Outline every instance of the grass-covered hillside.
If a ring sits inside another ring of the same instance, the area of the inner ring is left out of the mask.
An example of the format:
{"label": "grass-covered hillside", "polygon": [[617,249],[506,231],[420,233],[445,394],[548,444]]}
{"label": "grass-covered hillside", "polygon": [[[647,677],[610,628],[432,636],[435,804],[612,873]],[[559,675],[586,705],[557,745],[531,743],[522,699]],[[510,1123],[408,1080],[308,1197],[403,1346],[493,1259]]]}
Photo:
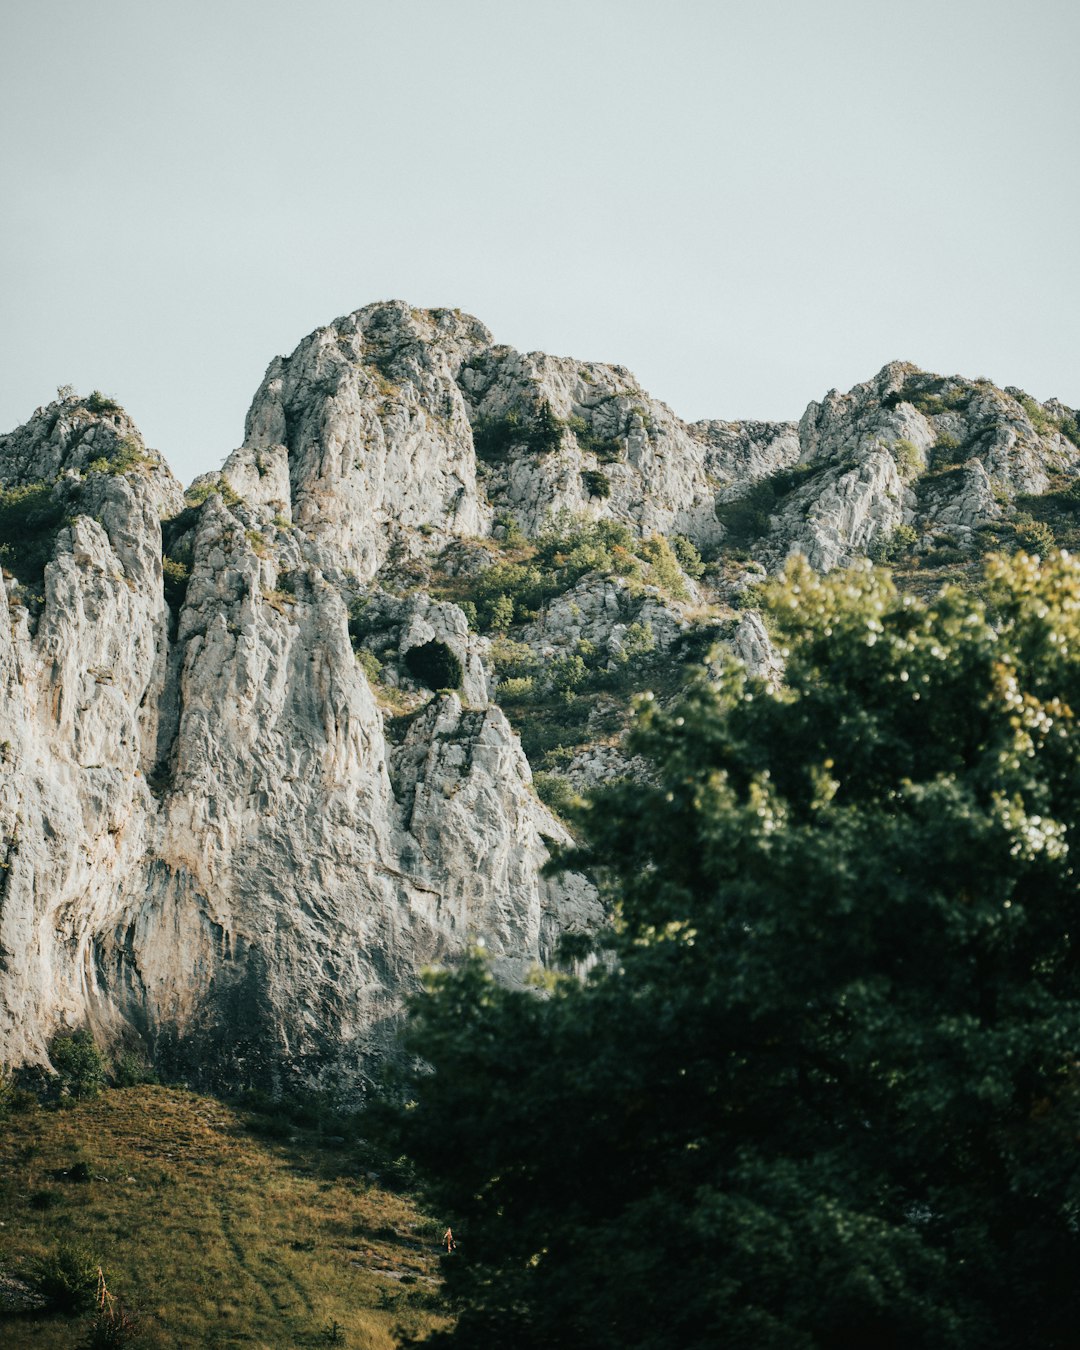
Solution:
{"label": "grass-covered hillside", "polygon": [[[386,1350],[447,1322],[439,1312],[439,1224],[421,1214],[408,1200],[379,1186],[369,1160],[337,1138],[302,1128],[304,1122],[232,1107],[185,1090],[146,1085],[115,1090],[57,1111],[31,1106],[0,1120],[0,1342],[6,1348],[128,1344],[138,1347],[296,1347],[338,1345],[360,1350]],[[74,1283],[80,1267],[103,1267],[109,1290],[138,1317],[138,1338],[89,1341],[93,1308],[74,1311],[32,1310],[26,1286],[40,1288],[43,1264],[55,1266],[58,1257],[72,1268],[60,1284]]]}

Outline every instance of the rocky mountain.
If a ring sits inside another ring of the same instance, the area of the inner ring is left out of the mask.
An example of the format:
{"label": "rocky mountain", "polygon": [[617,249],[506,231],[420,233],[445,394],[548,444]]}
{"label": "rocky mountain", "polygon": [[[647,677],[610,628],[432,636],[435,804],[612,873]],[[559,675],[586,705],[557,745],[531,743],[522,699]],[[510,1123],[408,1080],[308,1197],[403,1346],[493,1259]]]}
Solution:
{"label": "rocky mountain", "polygon": [[0,1063],[44,1062],[56,1031],[88,1022],[105,1043],[138,1043],[164,1067],[212,1083],[355,1085],[385,1049],[420,970],[482,940],[509,981],[551,957],[560,934],[602,922],[602,903],[587,877],[544,874],[552,847],[570,838],[557,812],[573,792],[610,777],[645,772],[620,749],[634,692],[673,693],[687,664],[738,656],[766,680],[782,679],[781,663],[752,604],[753,584],[797,551],[823,570],[867,556],[894,564],[904,585],[968,576],[985,549],[1071,543],[1080,506],[1077,411],[980,380],[942,378],[896,362],[844,396],[833,391],[793,423],[682,422],[620,367],[512,351],[459,311],[419,311],[397,302],[368,306],[319,330],[270,366],[248,413],[243,444],[185,492],[118,405],[101,395],[61,397],[0,441],[0,557],[9,618],[0,643]]}

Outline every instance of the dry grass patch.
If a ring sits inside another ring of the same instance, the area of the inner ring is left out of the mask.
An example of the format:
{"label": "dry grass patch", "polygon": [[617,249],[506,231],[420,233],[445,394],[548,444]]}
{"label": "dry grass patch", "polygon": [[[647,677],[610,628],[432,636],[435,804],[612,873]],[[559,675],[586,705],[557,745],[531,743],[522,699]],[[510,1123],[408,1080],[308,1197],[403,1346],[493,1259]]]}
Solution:
{"label": "dry grass patch", "polygon": [[[402,1334],[417,1336],[447,1323],[438,1308],[439,1227],[405,1198],[372,1185],[344,1149],[328,1151],[310,1136],[274,1143],[251,1134],[241,1113],[213,1099],[180,1089],[145,1086],[115,1091],[65,1110],[30,1109],[0,1123],[0,1275],[23,1277],[60,1242],[85,1244],[107,1271],[110,1289],[141,1314],[140,1347],[295,1347],[339,1344],[358,1350],[393,1350]],[[83,1337],[85,1320],[57,1314],[0,1312],[0,1342],[6,1347],[72,1347]]]}

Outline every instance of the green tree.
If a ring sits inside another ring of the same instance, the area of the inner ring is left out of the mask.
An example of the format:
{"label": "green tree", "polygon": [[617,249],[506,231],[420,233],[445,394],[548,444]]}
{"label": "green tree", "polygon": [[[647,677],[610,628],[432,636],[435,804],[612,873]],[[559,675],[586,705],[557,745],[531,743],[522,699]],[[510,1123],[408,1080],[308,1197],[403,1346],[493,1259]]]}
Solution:
{"label": "green tree", "polygon": [[57,1072],[59,1086],[64,1094],[77,1100],[90,1099],[98,1095],[106,1079],[105,1062],[90,1030],[83,1027],[69,1035],[57,1035],[49,1046],[50,1059]]}
{"label": "green tree", "polygon": [[1075,1272],[1080,1255],[1080,918],[1073,861],[1080,825],[1080,564],[1061,555],[1042,565],[1024,555],[989,559],[983,597],[952,587],[926,603],[900,596],[885,574],[866,569],[822,579],[796,562],[772,589],[773,615],[788,647],[787,688],[776,694],[733,669],[716,685],[699,680],[675,708],[645,707],[632,748],[654,761],[653,783],[611,785],[576,814],[588,843],[566,861],[595,869],[613,896],[607,950],[586,979],[546,976],[546,998],[498,986],[480,959],[434,975],[413,1008],[409,1046],[422,1060],[399,1126],[433,1203],[460,1240],[445,1269],[460,1321],[432,1344],[490,1347],[686,1350],[723,1345],[799,1350],[1072,1347],[1080,1312]]}

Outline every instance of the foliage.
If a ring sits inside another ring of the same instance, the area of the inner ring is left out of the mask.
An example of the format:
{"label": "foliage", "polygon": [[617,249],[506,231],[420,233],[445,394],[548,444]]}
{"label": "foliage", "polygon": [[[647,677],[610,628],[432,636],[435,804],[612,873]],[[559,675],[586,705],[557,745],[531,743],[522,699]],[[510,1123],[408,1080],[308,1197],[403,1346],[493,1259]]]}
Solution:
{"label": "foliage", "polygon": [[1053,529],[1044,521],[1033,519],[1029,513],[1021,512],[1014,517],[1013,527],[1016,546],[1026,551],[1044,556],[1055,547],[1055,535]]}
{"label": "foliage", "polygon": [[1080,1169],[1073,1144],[1080,1128],[1080,955],[1073,857],[1080,829],[1080,560],[987,559],[984,597],[952,587],[924,603],[899,595],[887,575],[866,568],[821,578],[797,560],[771,589],[774,621],[788,649],[787,688],[776,694],[729,668],[716,686],[702,679],[676,707],[645,706],[632,749],[653,759],[653,783],[612,785],[575,814],[589,845],[566,860],[598,874],[615,904],[608,953],[585,980],[548,976],[546,999],[496,985],[481,959],[433,975],[412,1008],[408,1050],[423,1059],[398,1125],[434,1207],[452,1223],[462,1248],[445,1272],[461,1321],[431,1344],[554,1350],[701,1350],[719,1344],[787,1350],[850,1350],[854,1347],[1003,1350],[1073,1346],[1080,1307]]}
{"label": "foliage", "polygon": [[174,557],[165,556],[162,560],[164,598],[172,611],[177,614],[183,605],[191,575],[191,567],[186,563]]}
{"label": "foliage", "polygon": [[1080,448],[1080,420],[1076,414],[1067,411],[1056,419],[1057,429],[1078,448]]}
{"label": "foliage", "polygon": [[580,475],[584,487],[589,496],[601,499],[610,498],[611,490],[610,480],[606,474],[599,470],[583,470]]}
{"label": "foliage", "polygon": [[503,542],[507,548],[517,548],[527,543],[527,539],[516,517],[511,512],[501,512],[495,515],[494,525],[502,531]]}
{"label": "foliage", "polygon": [[121,1052],[117,1057],[112,1068],[111,1078],[113,1086],[120,1088],[128,1088],[157,1082],[157,1075],[145,1056],[133,1050],[128,1049]]}
{"label": "foliage", "polygon": [[868,551],[868,555],[875,563],[884,564],[894,562],[912,550],[918,541],[918,532],[911,524],[900,524],[885,536],[876,538],[872,543]]}
{"label": "foliage", "polygon": [[479,419],[473,427],[473,436],[476,455],[483,461],[494,463],[505,460],[514,449],[538,456],[556,451],[561,443],[563,425],[555,415],[547,400],[541,400],[525,413],[513,409],[498,417]]}
{"label": "foliage", "polygon": [[379,680],[382,669],[382,662],[368,648],[358,648],[355,653],[357,660],[370,684]]}
{"label": "foliage", "polygon": [[461,661],[448,645],[437,640],[433,640],[410,648],[404,655],[404,663],[409,672],[417,681],[433,690],[456,689],[460,687],[464,674]]}
{"label": "foliage", "polygon": [[0,490],[0,560],[26,585],[40,584],[46,563],[51,559],[57,531],[69,520],[63,489],[45,481],[39,481]]}
{"label": "foliage", "polygon": [[533,784],[539,799],[551,810],[561,817],[568,817],[576,807],[580,805],[580,798],[570,782],[559,775],[550,773],[539,773],[534,776]]}
{"label": "foliage", "polygon": [[649,564],[647,580],[677,599],[686,600],[688,595],[685,579],[680,568],[677,556],[668,540],[662,535],[654,535],[640,543],[636,552]]}
{"label": "foliage", "polygon": [[770,518],[787,496],[823,466],[816,464],[804,464],[781,470],[758,480],[739,496],[718,504],[715,510],[716,518],[727,530],[726,543],[735,546],[744,545],[767,532]]}
{"label": "foliage", "polygon": [[222,473],[215,479],[208,479],[185,490],[184,499],[189,507],[198,507],[216,493],[221,496],[222,502],[228,509],[241,504],[243,499],[235,490],[229,481]]}
{"label": "foliage", "polygon": [[131,1344],[140,1339],[141,1331],[140,1319],[120,1302],[106,1293],[96,1309],[86,1335],[80,1345],[80,1350],[111,1350]]}
{"label": "foliage", "polygon": [[670,542],[673,551],[683,572],[694,580],[698,579],[704,574],[705,564],[696,546],[685,535],[677,534],[672,536]]}
{"label": "foliage", "polygon": [[135,438],[128,436],[114,445],[109,455],[97,458],[87,466],[89,471],[121,476],[144,464],[148,464],[152,461]]}
{"label": "foliage", "polygon": [[1021,392],[1018,396],[1018,401],[1024,410],[1034,430],[1040,435],[1049,434],[1054,427],[1054,423],[1051,418],[1039,404],[1031,396]]}
{"label": "foliage", "polygon": [[950,382],[942,377],[918,372],[907,379],[900,390],[886,396],[882,401],[883,408],[895,408],[900,402],[907,402],[917,410],[927,416],[941,415],[946,412],[966,409],[972,398],[972,391],[960,385],[949,388]]}
{"label": "foliage", "polygon": [[68,1035],[57,1035],[48,1047],[50,1060],[58,1075],[60,1089],[65,1096],[79,1100],[93,1098],[99,1093],[106,1080],[106,1068],[104,1059],[89,1028],[82,1028]]}
{"label": "foliage", "polygon": [[617,462],[623,455],[623,442],[618,436],[604,436],[593,431],[591,425],[579,415],[571,415],[566,421],[566,425],[574,434],[579,447],[584,452],[594,454],[601,463]]}
{"label": "foliage", "polygon": [[966,456],[967,448],[957,437],[949,433],[942,433],[937,438],[931,448],[930,455],[931,466],[936,470],[951,468],[963,462]]}
{"label": "foliage", "polygon": [[46,1301],[50,1307],[67,1314],[86,1310],[93,1306],[98,1285],[99,1266],[88,1246],[79,1242],[60,1240],[48,1254],[39,1259],[32,1271],[30,1279],[32,1286]]}
{"label": "foliage", "polygon": [[923,467],[923,456],[918,447],[909,439],[903,438],[894,443],[892,452],[901,478],[905,481],[909,481],[918,475]]}
{"label": "foliage", "polygon": [[94,390],[85,402],[87,410],[95,414],[113,414],[121,411],[121,405],[113,399],[105,395],[99,390]]}

